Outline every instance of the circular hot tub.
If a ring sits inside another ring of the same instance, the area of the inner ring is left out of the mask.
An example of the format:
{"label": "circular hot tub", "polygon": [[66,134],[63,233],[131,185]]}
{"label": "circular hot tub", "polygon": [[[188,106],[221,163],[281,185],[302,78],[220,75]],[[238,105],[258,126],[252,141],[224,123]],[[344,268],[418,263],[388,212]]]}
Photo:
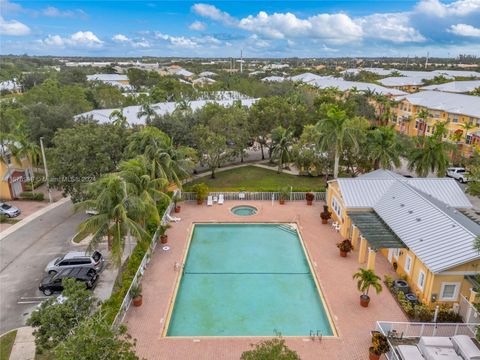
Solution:
{"label": "circular hot tub", "polygon": [[231,212],[236,215],[239,216],[248,216],[255,215],[258,211],[256,207],[248,205],[239,205],[241,206],[236,206],[231,209]]}

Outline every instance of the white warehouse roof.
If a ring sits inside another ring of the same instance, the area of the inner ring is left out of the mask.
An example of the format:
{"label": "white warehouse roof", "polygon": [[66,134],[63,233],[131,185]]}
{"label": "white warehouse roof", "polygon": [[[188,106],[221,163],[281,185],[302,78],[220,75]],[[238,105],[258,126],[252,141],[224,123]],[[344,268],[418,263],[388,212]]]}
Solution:
{"label": "white warehouse roof", "polygon": [[100,81],[104,82],[119,81],[127,81],[129,80],[127,75],[113,74],[95,74],[93,75],[87,75],[87,80],[90,81]]}

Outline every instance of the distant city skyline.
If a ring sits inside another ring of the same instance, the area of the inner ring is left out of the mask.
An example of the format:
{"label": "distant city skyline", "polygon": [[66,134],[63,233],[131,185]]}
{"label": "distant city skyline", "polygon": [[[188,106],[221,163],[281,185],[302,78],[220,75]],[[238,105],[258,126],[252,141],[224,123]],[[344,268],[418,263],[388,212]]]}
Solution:
{"label": "distant city skyline", "polygon": [[241,48],[245,57],[357,57],[368,56],[405,57],[424,56],[429,53],[431,57],[455,57],[461,54],[480,55],[480,0],[441,1],[437,0],[401,1],[268,1],[220,1],[202,2],[180,1],[22,1],[0,0],[0,54],[15,54],[73,56],[128,56],[239,57]]}

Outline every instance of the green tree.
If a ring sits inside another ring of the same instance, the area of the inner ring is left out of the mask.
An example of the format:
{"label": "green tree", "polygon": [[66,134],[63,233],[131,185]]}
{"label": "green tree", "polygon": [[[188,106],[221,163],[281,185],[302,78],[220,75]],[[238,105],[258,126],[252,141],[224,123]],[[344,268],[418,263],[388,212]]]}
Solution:
{"label": "green tree", "polygon": [[382,291],[381,278],[372,271],[374,270],[359,268],[359,271],[353,275],[353,279],[357,279],[357,287],[359,291],[363,293],[363,295],[368,296],[370,288],[373,288],[377,294]]}
{"label": "green tree", "polygon": [[113,122],[111,123],[115,126],[119,128],[125,129],[129,126],[127,118],[124,114],[123,112],[123,108],[120,109],[116,110],[113,110],[108,119]]}
{"label": "green tree", "polygon": [[141,108],[137,114],[138,118],[145,117],[145,121],[146,125],[150,125],[152,121],[152,120],[156,115],[156,113],[152,106],[147,102],[143,102],[145,103],[142,103]]}
{"label": "green tree", "polygon": [[198,125],[194,130],[194,136],[197,146],[198,153],[202,162],[206,163],[211,173],[211,178],[215,178],[215,170],[227,159],[231,157],[231,151],[228,147],[226,137],[203,125]]}
{"label": "green tree", "polygon": [[293,135],[291,131],[280,126],[276,128],[272,131],[272,140],[273,144],[272,153],[272,157],[277,160],[278,167],[277,172],[280,173],[282,172],[284,164],[285,164],[291,161],[291,149],[293,142]]}
{"label": "green tree", "polygon": [[80,322],[90,315],[95,299],[90,291],[86,289],[85,284],[72,279],[66,279],[61,282],[64,288],[62,294],[63,296],[61,301],[54,297],[43,302],[38,309],[34,310],[27,321],[27,325],[32,326],[34,330],[35,341],[37,352],[42,353],[43,351],[52,349],[68,338],[71,331],[78,326]]}
{"label": "green tree", "polygon": [[55,360],[69,360],[73,359],[90,360],[137,360],[138,358],[134,351],[135,346],[135,342],[127,333],[126,327],[122,326],[117,329],[113,329],[102,314],[99,314],[94,316],[88,317],[83,321],[69,333],[67,338],[54,350]]}
{"label": "green tree", "polygon": [[288,348],[286,344],[284,339],[274,338],[275,339],[268,340],[258,343],[254,345],[254,349],[247,351],[243,352],[241,356],[241,360],[300,360],[299,355],[294,351]]}
{"label": "green tree", "polygon": [[400,165],[401,146],[398,137],[397,133],[393,127],[380,127],[368,132],[367,137],[366,150],[371,160],[372,158],[374,170],[381,168],[386,169],[390,169],[393,167],[399,167]]}
{"label": "green tree", "polygon": [[357,137],[359,131],[357,127],[353,126],[352,120],[347,117],[345,110],[340,109],[337,105],[330,105],[328,109],[326,118],[320,120],[317,124],[317,128],[319,135],[319,147],[325,151],[333,151],[334,155],[334,178],[338,178],[340,161],[343,151],[347,142],[353,144],[355,148],[358,146]]}
{"label": "green tree", "polygon": [[31,166],[30,171],[31,189],[34,194],[34,173],[33,168],[38,166],[40,162],[40,146],[35,143],[30,141],[25,137],[17,137],[16,141],[18,144],[15,150],[14,155],[20,164],[22,158],[27,158]]}

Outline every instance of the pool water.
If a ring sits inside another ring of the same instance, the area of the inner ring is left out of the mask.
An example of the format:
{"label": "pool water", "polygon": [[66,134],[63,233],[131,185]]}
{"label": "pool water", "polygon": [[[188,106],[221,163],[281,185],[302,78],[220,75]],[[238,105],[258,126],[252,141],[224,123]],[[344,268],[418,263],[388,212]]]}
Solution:
{"label": "pool water", "polygon": [[257,208],[253,206],[246,205],[242,205],[240,206],[236,206],[231,209],[231,212],[236,215],[241,216],[249,216],[253,215],[257,213]]}
{"label": "pool water", "polygon": [[308,336],[310,332],[320,330],[323,336],[334,335],[318,289],[312,275],[296,229],[286,224],[196,224],[193,233],[183,274],[176,297],[168,329],[167,336],[273,336],[280,333],[284,336]]}

